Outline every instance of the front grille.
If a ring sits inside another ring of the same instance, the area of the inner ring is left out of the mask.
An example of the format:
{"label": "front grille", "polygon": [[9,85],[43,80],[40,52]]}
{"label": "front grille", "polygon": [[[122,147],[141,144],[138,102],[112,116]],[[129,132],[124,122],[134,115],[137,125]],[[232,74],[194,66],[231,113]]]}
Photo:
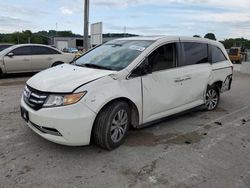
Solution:
{"label": "front grille", "polygon": [[41,109],[46,100],[48,96],[49,95],[45,93],[32,88],[28,86],[25,86],[25,88],[23,94],[24,100],[26,104],[32,108],[32,109],[37,110]]}

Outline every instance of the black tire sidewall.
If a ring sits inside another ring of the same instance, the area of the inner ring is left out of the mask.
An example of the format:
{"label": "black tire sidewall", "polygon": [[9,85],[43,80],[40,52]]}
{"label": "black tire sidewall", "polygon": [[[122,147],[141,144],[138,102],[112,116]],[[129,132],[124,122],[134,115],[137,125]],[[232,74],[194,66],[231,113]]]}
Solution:
{"label": "black tire sidewall", "polygon": [[0,68],[0,78],[4,78],[5,76],[5,75]]}
{"label": "black tire sidewall", "polygon": [[[128,104],[124,102],[120,102],[113,105],[113,109],[110,114],[107,120],[106,125],[107,129],[106,131],[107,141],[110,148],[111,149],[117,148],[118,147],[123,144],[127,135],[130,123],[131,116]],[[128,116],[128,124],[123,137],[119,142],[115,143],[112,141],[111,136],[111,130],[110,132],[112,122],[114,117],[115,117],[118,111],[122,110],[122,109],[126,111]]]}

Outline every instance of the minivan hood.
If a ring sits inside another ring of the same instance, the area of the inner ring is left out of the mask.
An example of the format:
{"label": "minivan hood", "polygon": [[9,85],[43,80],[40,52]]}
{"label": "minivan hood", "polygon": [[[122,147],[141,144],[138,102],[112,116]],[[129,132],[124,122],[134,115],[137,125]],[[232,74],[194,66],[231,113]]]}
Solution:
{"label": "minivan hood", "polygon": [[67,93],[72,92],[78,87],[92,81],[111,74],[115,72],[115,71],[104,70],[88,68],[84,67],[75,66],[67,64],[63,64],[46,70],[39,73],[32,77],[27,81],[27,85],[31,87],[40,91],[48,92],[63,93]]}

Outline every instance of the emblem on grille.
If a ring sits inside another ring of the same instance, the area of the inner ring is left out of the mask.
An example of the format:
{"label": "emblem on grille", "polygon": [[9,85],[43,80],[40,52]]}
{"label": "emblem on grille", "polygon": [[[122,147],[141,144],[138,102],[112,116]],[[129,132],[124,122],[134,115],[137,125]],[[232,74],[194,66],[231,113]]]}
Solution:
{"label": "emblem on grille", "polygon": [[31,95],[31,91],[27,91],[27,98],[29,99]]}

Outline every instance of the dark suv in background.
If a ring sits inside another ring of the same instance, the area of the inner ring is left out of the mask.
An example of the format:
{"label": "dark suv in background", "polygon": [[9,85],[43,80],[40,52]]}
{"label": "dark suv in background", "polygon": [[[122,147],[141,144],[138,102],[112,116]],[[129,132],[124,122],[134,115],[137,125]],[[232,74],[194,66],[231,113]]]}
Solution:
{"label": "dark suv in background", "polygon": [[12,46],[12,44],[0,44],[0,51],[4,51],[3,50]]}

